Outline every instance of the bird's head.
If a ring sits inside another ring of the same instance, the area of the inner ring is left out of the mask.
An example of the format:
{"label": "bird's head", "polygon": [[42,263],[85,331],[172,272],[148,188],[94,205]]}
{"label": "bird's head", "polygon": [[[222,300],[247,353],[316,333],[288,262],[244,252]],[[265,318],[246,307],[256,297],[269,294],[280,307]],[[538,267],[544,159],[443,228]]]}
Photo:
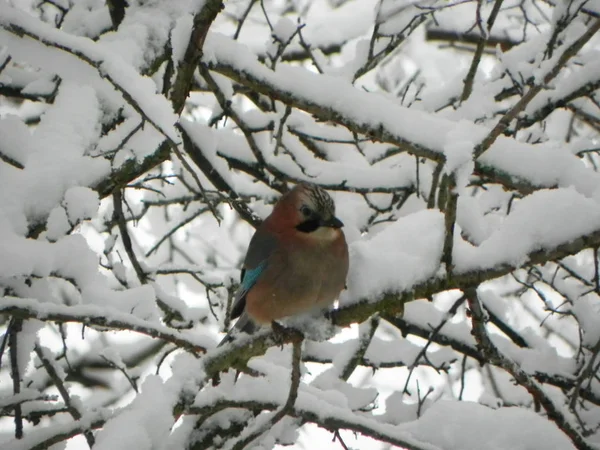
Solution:
{"label": "bird's head", "polygon": [[290,191],[283,195],[276,205],[271,215],[270,219],[286,228],[324,238],[337,236],[343,224],[335,215],[335,205],[331,197],[325,190],[314,184],[303,182],[298,184]]}

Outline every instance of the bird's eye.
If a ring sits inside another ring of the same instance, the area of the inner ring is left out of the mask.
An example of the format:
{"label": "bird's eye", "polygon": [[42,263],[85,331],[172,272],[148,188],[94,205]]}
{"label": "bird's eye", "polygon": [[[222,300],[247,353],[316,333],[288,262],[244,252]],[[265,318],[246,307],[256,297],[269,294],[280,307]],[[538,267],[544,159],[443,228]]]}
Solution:
{"label": "bird's eye", "polygon": [[312,213],[311,209],[307,206],[305,205],[303,205],[300,210],[302,214],[306,217],[310,217]]}

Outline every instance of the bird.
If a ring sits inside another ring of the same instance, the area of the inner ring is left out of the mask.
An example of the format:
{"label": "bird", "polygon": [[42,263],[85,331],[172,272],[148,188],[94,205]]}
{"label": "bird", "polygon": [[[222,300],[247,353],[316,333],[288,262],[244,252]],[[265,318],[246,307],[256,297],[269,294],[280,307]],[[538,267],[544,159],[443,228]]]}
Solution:
{"label": "bird", "polygon": [[310,312],[322,310],[331,306],[345,286],[349,265],[348,247],[342,228],[344,224],[335,215],[335,205],[330,195],[318,185],[306,182],[300,182],[280,198],[269,215],[257,228],[251,240],[243,263],[240,286],[235,294],[231,309],[230,318],[239,320],[218,345],[233,341],[240,332],[252,334],[260,328],[280,319]]}

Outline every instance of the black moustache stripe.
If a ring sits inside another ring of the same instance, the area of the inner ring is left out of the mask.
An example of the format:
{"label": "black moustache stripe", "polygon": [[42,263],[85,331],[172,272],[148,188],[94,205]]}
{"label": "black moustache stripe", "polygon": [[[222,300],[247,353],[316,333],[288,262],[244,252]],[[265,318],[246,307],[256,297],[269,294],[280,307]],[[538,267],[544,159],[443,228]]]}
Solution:
{"label": "black moustache stripe", "polygon": [[296,226],[296,229],[302,232],[308,233],[313,232],[319,228],[320,227],[320,223],[318,219],[310,219]]}

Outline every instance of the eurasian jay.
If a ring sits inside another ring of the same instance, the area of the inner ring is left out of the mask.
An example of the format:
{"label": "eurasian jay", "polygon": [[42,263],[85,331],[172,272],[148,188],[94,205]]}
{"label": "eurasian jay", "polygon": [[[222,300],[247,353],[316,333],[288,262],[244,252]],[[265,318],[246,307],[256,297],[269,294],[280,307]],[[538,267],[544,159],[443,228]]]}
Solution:
{"label": "eurasian jay", "polygon": [[329,307],[344,288],[349,265],[348,248],[342,228],[343,224],[335,215],[335,205],[329,194],[317,185],[302,182],[298,184],[279,199],[272,212],[257,229],[251,240],[243,265],[240,286],[236,293],[231,311],[231,319],[239,317],[238,321],[219,345],[233,340],[233,335],[239,332],[253,333],[257,328],[283,318]]}

